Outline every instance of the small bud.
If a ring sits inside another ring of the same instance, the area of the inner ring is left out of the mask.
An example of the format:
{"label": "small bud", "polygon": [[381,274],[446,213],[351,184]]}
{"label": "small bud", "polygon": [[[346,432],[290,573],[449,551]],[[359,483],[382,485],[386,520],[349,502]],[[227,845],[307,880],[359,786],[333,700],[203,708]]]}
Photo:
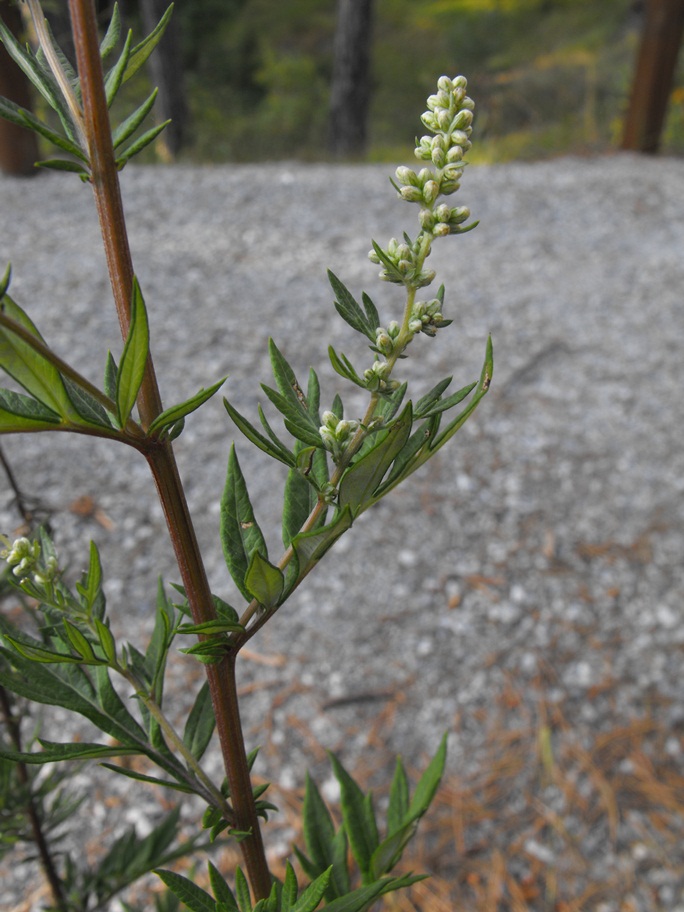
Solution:
{"label": "small bud", "polygon": [[410,202],[421,202],[423,197],[421,191],[418,187],[410,186],[403,186],[399,192],[399,196],[404,200]]}
{"label": "small bud", "polygon": [[325,427],[331,430],[335,429],[337,425],[339,420],[336,414],[328,409],[322,413],[321,419]]}
{"label": "small bud", "polygon": [[414,334],[422,330],[422,321],[418,319],[410,321],[408,325],[408,330]]}
{"label": "small bud", "polygon": [[435,214],[428,209],[422,208],[419,215],[419,220],[422,228],[427,231],[432,231],[436,220]]}
{"label": "small bud", "polygon": [[451,79],[443,74],[438,80],[438,89],[444,92],[451,94],[454,86]]}
{"label": "small bud", "polygon": [[406,166],[399,166],[395,173],[398,182],[405,185],[418,186],[418,180],[414,171]]}
{"label": "small bud", "polygon": [[472,110],[466,109],[462,109],[457,115],[453,122],[454,129],[459,130],[463,130],[471,126],[473,119],[473,115]]}
{"label": "small bud", "polygon": [[435,199],[439,196],[440,188],[439,184],[433,180],[429,180],[423,188],[422,196],[425,203],[429,205],[433,203]]}
{"label": "small bud", "polygon": [[421,120],[425,127],[433,131],[439,128],[438,125],[436,116],[430,111],[426,111],[421,116]]}
{"label": "small bud", "polygon": [[396,321],[391,321],[388,326],[387,329],[388,334],[392,340],[397,338],[400,332],[400,324]]}
{"label": "small bud", "polygon": [[436,237],[444,237],[450,235],[450,228],[449,223],[439,222],[432,228],[432,234]]}

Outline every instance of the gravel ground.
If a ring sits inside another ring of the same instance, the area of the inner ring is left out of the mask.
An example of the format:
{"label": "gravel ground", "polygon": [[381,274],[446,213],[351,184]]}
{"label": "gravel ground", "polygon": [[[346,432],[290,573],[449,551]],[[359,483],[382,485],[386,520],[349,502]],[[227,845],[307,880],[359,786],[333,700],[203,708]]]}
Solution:
{"label": "gravel ground", "polygon": [[[396,751],[418,768],[448,728],[451,771],[466,776],[481,764],[487,716],[508,681],[529,690],[545,667],[548,701],[563,700],[565,716],[576,730],[600,732],[648,715],[669,731],[665,750],[682,772],[684,705],[681,688],[684,496],[681,297],[684,286],[684,161],[623,156],[468,168],[458,197],[481,223],[475,232],[438,243],[432,260],[447,291],[445,312],[455,323],[435,339],[415,341],[406,369],[418,395],[452,372],[457,388],[478,377],[488,332],[494,337],[495,375],[490,394],[454,441],[410,482],[358,522],[292,601],[251,645],[272,662],[244,661],[245,720],[252,742],[268,744],[261,771],[287,787],[299,785],[308,766],[327,776],[318,745],[338,750],[349,767],[385,768]],[[302,378],[310,364],[322,365],[328,343],[353,355],[356,335],[334,313],[325,274],[328,266],[355,291],[367,289],[389,321],[401,299],[396,288],[378,283],[366,256],[371,236],[380,242],[414,227],[415,210],[393,199],[386,166],[335,167],[286,163],[259,167],[129,168],[122,177],[133,255],[151,316],[152,344],[165,402],[176,401],[228,372],[225,393],[243,414],[254,415],[261,381],[270,381],[266,342],[272,335]],[[59,435],[7,438],[2,444],[22,486],[49,508],[59,550],[75,570],[83,566],[91,536],[106,555],[107,594],[121,631],[147,627],[158,574],[177,580],[160,510],[147,496],[150,484],[143,460],[114,446]],[[90,196],[69,176],[45,175],[28,182],[0,178],[5,230],[0,259],[13,261],[13,295],[30,313],[51,345],[93,379],[100,377],[107,347],[120,350]],[[190,419],[176,449],[214,589],[230,600],[233,590],[218,546],[218,502],[233,430],[218,397]],[[683,850],[666,865],[625,818],[603,864],[631,865],[631,895],[583,905],[583,909],[684,910]],[[239,451],[259,520],[277,554],[281,474],[240,443]],[[0,496],[0,529],[17,526],[9,492]],[[337,375],[323,365],[324,402],[335,394]],[[25,873],[9,878],[13,902],[25,897]],[[155,802],[144,794],[135,813],[141,821]],[[384,707],[384,725],[368,736]],[[362,409],[352,393],[348,415]]]}

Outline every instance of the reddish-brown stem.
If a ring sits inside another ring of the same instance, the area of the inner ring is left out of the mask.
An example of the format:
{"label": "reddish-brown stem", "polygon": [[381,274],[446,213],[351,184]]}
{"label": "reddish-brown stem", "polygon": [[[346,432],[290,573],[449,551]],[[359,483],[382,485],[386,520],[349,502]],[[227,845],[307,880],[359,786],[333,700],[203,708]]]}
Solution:
{"label": "reddish-brown stem", "polygon": [[[130,304],[134,274],[126,229],[105,94],[93,0],[68,0],[82,92],[85,129],[88,140],[92,182],[113,292],[122,333],[126,337],[130,322]],[[271,888],[271,876],[267,864],[253,796],[239,716],[235,675],[235,655],[230,655],[219,664],[206,667],[224,763],[231,790],[231,800],[235,813],[235,828],[250,834],[240,843],[250,883],[256,900],[269,896]],[[204,566],[171,445],[166,441],[138,447],[145,453],[155,481],[194,622],[199,623],[215,618],[215,609]],[[145,429],[163,409],[150,355],[138,402],[141,424]]]}

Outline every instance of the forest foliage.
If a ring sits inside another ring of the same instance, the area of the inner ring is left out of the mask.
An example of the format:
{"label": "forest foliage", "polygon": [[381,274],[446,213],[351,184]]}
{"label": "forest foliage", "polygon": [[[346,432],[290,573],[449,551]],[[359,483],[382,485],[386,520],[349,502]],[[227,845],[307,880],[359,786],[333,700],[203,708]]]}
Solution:
{"label": "forest foliage", "polygon": [[[534,158],[561,153],[602,151],[618,142],[631,82],[641,23],[641,6],[632,0],[445,0],[376,0],[372,57],[372,92],[368,157],[372,160],[393,160],[414,136],[413,114],[440,73],[463,72],[478,89],[479,160]],[[195,138],[184,154],[192,160],[239,160],[286,157],[326,158],[326,132],[337,0],[178,0],[176,12],[184,54],[183,64]],[[667,152],[684,150],[684,88],[675,88],[662,148]],[[681,71],[675,86],[684,86]]]}

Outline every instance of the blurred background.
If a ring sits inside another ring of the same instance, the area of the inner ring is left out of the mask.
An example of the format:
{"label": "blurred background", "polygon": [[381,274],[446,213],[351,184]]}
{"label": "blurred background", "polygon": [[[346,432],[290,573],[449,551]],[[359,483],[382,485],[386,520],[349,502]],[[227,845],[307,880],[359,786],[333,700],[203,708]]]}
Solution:
{"label": "blurred background", "polygon": [[[177,0],[172,22],[153,60],[148,86],[136,79],[123,103],[130,106],[159,85],[158,117],[173,116],[174,124],[147,159],[177,160],[194,163],[288,159],[388,161],[406,158],[407,148],[422,128],[417,118],[440,73],[466,75],[477,104],[477,141],[471,157],[473,161],[533,160],[557,155],[602,153],[623,145],[626,117],[648,18],[660,37],[650,55],[661,61],[670,53],[669,73],[656,75],[642,106],[652,110],[654,91],[667,109],[658,128],[659,150],[670,155],[684,152],[684,67],[676,62],[684,8],[681,0],[345,0]],[[132,27],[137,38],[151,30],[165,10],[167,0],[122,0],[120,7],[125,27]],[[45,8],[58,40],[69,54],[68,0],[45,0]],[[111,4],[98,4],[103,29],[111,17]],[[0,0],[0,14],[16,8]]]}

